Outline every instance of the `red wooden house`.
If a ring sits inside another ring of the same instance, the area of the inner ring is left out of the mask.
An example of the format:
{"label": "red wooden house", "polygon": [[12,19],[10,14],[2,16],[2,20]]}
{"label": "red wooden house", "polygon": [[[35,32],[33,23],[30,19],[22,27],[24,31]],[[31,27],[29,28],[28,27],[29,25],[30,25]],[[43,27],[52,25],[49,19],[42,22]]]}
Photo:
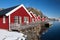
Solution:
{"label": "red wooden house", "polygon": [[37,17],[38,21],[41,21],[41,18],[39,14]]}
{"label": "red wooden house", "polygon": [[35,17],[32,11],[30,11],[30,13],[32,16],[32,22],[35,22]]}
{"label": "red wooden house", "polygon": [[44,22],[46,19],[47,18],[43,17],[40,19]]}
{"label": "red wooden house", "polygon": [[35,18],[35,22],[38,21],[36,14],[33,14]]}
{"label": "red wooden house", "polygon": [[13,23],[21,24],[33,22],[31,20],[32,15],[31,15],[29,11],[28,13],[28,10],[24,7],[23,3],[22,5],[19,5],[5,9],[0,11],[0,28],[5,29],[10,29],[10,24],[15,24]]}

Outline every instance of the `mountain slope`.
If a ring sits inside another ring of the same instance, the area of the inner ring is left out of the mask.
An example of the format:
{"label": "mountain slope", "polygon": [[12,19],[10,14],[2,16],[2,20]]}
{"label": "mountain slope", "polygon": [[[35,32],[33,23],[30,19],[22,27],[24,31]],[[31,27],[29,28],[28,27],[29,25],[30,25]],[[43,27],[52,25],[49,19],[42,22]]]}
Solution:
{"label": "mountain slope", "polygon": [[44,14],[40,11],[34,8],[30,7],[27,8],[29,12],[31,11],[38,16],[39,14],[41,18],[43,15]]}

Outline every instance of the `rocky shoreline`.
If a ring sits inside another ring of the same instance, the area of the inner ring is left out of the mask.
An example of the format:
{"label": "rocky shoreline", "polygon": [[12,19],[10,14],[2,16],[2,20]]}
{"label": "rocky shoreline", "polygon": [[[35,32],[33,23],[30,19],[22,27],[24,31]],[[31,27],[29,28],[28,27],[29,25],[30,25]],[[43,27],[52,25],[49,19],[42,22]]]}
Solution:
{"label": "rocky shoreline", "polygon": [[47,26],[48,27],[51,25],[49,23],[45,22],[41,22],[40,25],[37,26],[40,27],[39,30],[33,31],[35,30],[28,30],[30,31],[23,33],[26,34],[28,36],[27,40],[41,40],[40,37],[40,36],[43,32],[47,30]]}

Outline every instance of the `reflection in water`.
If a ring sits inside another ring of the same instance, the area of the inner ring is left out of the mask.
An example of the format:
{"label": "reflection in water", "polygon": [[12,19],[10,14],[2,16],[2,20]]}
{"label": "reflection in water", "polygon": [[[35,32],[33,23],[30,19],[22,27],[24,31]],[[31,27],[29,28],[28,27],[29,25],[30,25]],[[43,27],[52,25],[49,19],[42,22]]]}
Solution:
{"label": "reflection in water", "polygon": [[60,22],[54,22],[52,27],[49,28],[47,32],[44,32],[41,36],[41,40],[60,40]]}

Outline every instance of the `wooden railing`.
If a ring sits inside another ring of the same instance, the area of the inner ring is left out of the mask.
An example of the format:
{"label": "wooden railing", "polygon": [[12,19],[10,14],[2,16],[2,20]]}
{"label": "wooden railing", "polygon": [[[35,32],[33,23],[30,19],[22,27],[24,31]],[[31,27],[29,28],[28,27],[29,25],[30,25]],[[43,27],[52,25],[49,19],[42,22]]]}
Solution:
{"label": "wooden railing", "polygon": [[12,29],[15,30],[13,29],[17,30],[28,29],[26,28],[36,27],[39,23],[40,25],[40,21],[36,21],[38,22],[34,22],[24,25],[15,23],[11,23],[10,26],[11,31]]}

